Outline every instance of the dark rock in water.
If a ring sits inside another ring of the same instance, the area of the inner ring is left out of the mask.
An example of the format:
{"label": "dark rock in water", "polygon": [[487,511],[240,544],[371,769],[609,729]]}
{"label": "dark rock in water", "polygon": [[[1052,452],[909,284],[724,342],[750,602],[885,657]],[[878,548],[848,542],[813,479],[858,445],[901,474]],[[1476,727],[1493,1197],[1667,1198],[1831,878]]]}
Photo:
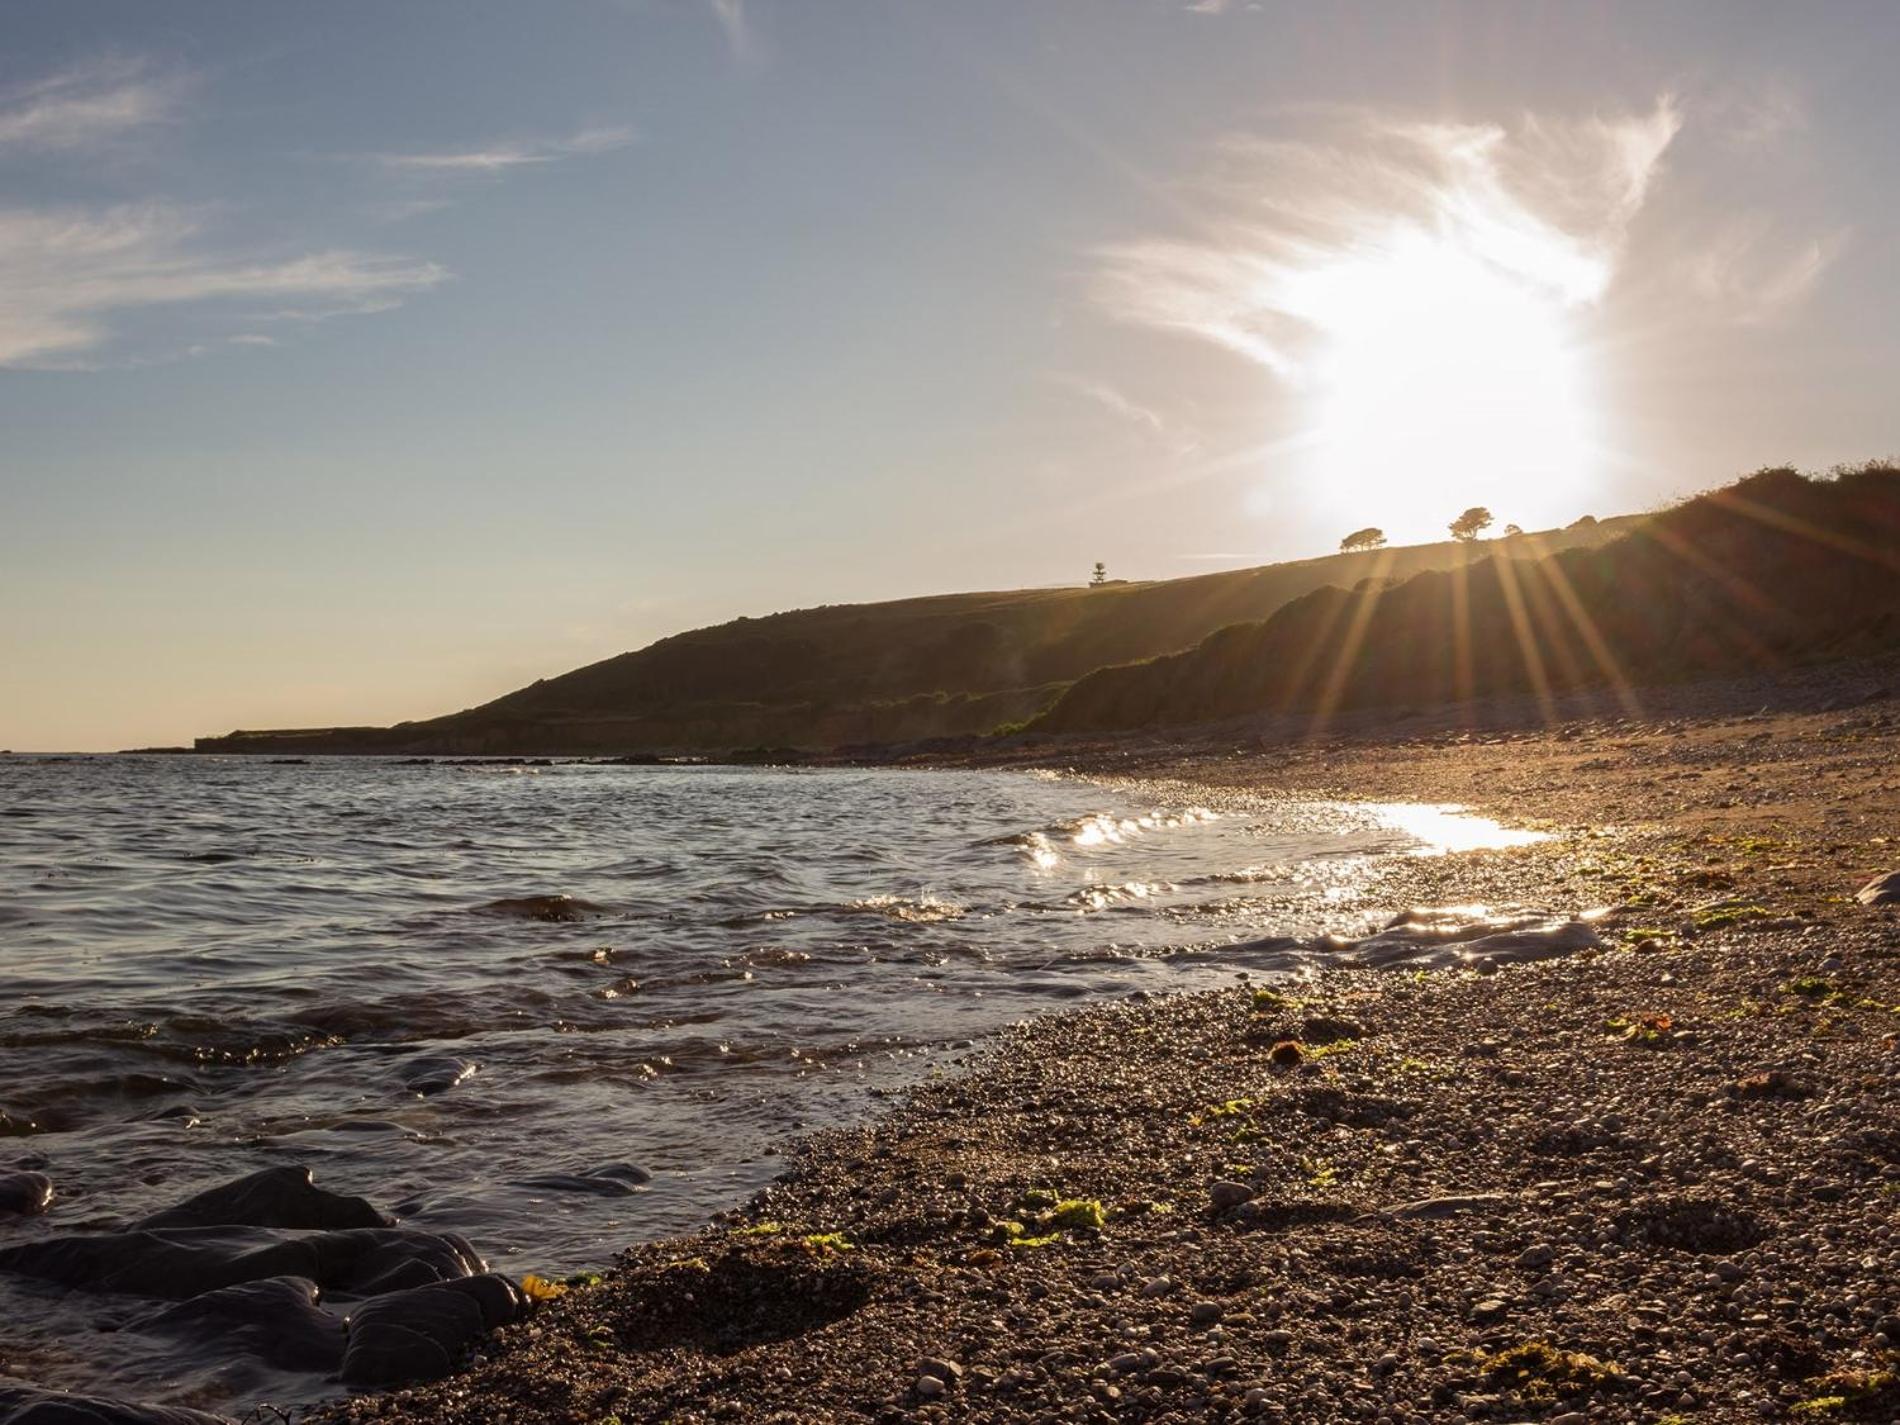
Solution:
{"label": "dark rock in water", "polygon": [[197,1227],[246,1226],[337,1230],[392,1226],[394,1221],[363,1199],[331,1193],[314,1185],[310,1168],[293,1165],[264,1169],[197,1195],[135,1224],[138,1229]]}
{"label": "dark rock in water", "polygon": [[513,1321],[530,1309],[528,1300],[514,1283],[498,1274],[483,1274],[376,1297],[362,1305],[350,1318],[341,1371],[343,1383],[356,1389],[444,1377],[460,1367],[470,1349],[496,1328]]}
{"label": "dark rock in water", "polygon": [[143,1331],[218,1337],[283,1369],[333,1373],[343,1360],[346,1321],[319,1308],[319,1288],[315,1282],[301,1277],[272,1277],[210,1292],[164,1310],[136,1325]]}
{"label": "dark rock in water", "polygon": [[257,1228],[198,1228],[61,1236],[0,1248],[0,1269],[79,1288],[178,1300],[273,1276],[305,1277],[326,1288],[353,1295],[368,1295],[472,1275],[486,1268],[469,1244],[459,1236],[398,1229],[360,1229],[284,1238]]}
{"label": "dark rock in water", "polygon": [[447,1091],[475,1073],[479,1066],[473,1061],[446,1055],[424,1055],[406,1061],[399,1070],[402,1082],[411,1091],[425,1097]]}
{"label": "dark rock in water", "polygon": [[1861,887],[1856,894],[1856,898],[1860,903],[1870,906],[1890,904],[1900,904],[1900,870],[1870,881]]}
{"label": "dark rock in water", "polygon": [[490,914],[545,922],[576,922],[605,913],[604,908],[581,898],[565,895],[544,895],[526,897],[497,899],[480,908]]}
{"label": "dark rock in water", "polygon": [[229,1425],[228,1418],[185,1408],[145,1405],[42,1389],[10,1379],[0,1378],[0,1425]]}
{"label": "dark rock in water", "polygon": [[651,1173],[631,1163],[614,1163],[577,1173],[551,1173],[520,1180],[521,1186],[557,1191],[581,1192],[606,1197],[632,1195],[638,1187],[651,1181]]}
{"label": "dark rock in water", "polygon": [[0,1172],[0,1213],[34,1215],[44,1212],[51,1203],[54,1194],[52,1180],[39,1172]]}

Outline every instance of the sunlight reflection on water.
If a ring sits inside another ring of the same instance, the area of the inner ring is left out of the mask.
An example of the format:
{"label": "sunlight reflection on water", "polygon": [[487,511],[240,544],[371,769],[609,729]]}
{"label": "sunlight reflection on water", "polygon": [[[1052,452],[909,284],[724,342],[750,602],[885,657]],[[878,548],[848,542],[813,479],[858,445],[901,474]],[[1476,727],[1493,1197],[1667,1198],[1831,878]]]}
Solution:
{"label": "sunlight reflection on water", "polygon": [[1371,809],[1382,824],[1405,833],[1422,843],[1411,850],[1412,855],[1431,856],[1473,851],[1503,849],[1539,843],[1551,839],[1549,833],[1508,827],[1495,820],[1475,814],[1459,804],[1429,804],[1397,803],[1374,805]]}

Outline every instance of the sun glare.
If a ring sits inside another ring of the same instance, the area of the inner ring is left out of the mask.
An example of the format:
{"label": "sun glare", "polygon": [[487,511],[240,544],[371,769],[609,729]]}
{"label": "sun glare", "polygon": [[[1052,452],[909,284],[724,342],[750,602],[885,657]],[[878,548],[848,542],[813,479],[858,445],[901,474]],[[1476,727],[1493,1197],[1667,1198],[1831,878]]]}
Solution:
{"label": "sun glare", "polygon": [[1594,406],[1574,303],[1601,279],[1579,267],[1575,251],[1517,252],[1506,266],[1464,239],[1410,230],[1294,278],[1285,308],[1306,321],[1322,341],[1322,352],[1307,372],[1314,419],[1307,438],[1313,489],[1347,523],[1376,523],[1396,537],[1441,538],[1446,521],[1466,505],[1483,504],[1526,528],[1567,520],[1582,512],[1596,475]]}

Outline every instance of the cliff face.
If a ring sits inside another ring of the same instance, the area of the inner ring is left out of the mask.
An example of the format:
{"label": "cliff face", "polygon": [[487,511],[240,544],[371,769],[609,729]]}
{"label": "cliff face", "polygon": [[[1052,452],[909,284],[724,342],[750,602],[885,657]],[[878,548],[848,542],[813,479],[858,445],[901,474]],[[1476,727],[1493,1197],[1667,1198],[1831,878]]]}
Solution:
{"label": "cliff face", "polygon": [[1078,681],[1032,726],[1048,732],[1104,731],[1172,725],[1267,711],[1325,714],[1349,708],[1414,706],[1602,685],[1609,693],[1638,684],[1718,673],[1759,671],[1900,645],[1900,470],[1878,464],[1828,479],[1808,479],[1791,470],[1768,470],[1651,518],[1614,540],[1592,548],[1554,549],[1534,536],[1494,546],[1490,556],[1463,568],[1394,579],[1384,570],[1350,588],[1328,587],[1291,601],[1265,620],[1220,630],[1184,653],[1098,671]]}
{"label": "cliff face", "polygon": [[[240,732],[197,740],[200,751],[285,754],[362,753],[506,755],[713,752],[752,746],[819,748],[980,733],[1031,718],[1054,702],[1071,682],[1101,667],[1184,650],[1222,626],[1266,617],[1287,603],[1330,584],[1352,584],[1374,569],[1395,577],[1460,567],[1474,556],[1472,546],[1448,542],[1316,559],[1170,581],[1112,583],[1099,587],[968,594],[796,611],[693,631],[532,685],[462,713],[397,726]],[[1613,520],[1533,537],[1556,547],[1594,545],[1612,539],[1633,522]]]}

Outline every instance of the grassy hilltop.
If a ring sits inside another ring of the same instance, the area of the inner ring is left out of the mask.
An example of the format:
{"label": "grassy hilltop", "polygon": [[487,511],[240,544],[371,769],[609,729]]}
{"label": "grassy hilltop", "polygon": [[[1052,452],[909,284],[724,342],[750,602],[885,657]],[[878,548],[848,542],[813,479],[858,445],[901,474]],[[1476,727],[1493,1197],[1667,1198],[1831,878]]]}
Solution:
{"label": "grassy hilltop", "polygon": [[1063,733],[1152,728],[1265,712],[1325,715],[1352,708],[1419,707],[1488,697],[1601,687],[1610,695],[1644,684],[1705,675],[1767,671],[1900,645],[1900,467],[1872,464],[1827,478],[1808,478],[1791,469],[1766,470],[1644,520],[1611,542],[1560,549],[1539,536],[1495,543],[1489,559],[1408,577],[1374,557],[1359,567],[1373,576],[1349,588],[1331,585],[1291,601],[1264,620],[1222,629],[1185,652],[1096,672],[1078,681],[1032,727]]}
{"label": "grassy hilltop", "polygon": [[[198,740],[199,751],[273,753],[545,754],[726,751],[751,746],[821,748],[984,732],[1037,715],[1069,685],[1100,668],[1187,650],[1218,628],[1265,618],[1289,602],[1330,586],[1351,586],[1375,569],[1390,578],[1461,567],[1488,546],[1448,542],[1332,556],[1167,581],[1115,582],[1103,586],[961,594],[793,611],[691,631],[529,686],[467,711],[392,727],[243,732]],[[1633,527],[1634,519],[1618,519],[1527,537],[1549,548],[1594,547]]]}

